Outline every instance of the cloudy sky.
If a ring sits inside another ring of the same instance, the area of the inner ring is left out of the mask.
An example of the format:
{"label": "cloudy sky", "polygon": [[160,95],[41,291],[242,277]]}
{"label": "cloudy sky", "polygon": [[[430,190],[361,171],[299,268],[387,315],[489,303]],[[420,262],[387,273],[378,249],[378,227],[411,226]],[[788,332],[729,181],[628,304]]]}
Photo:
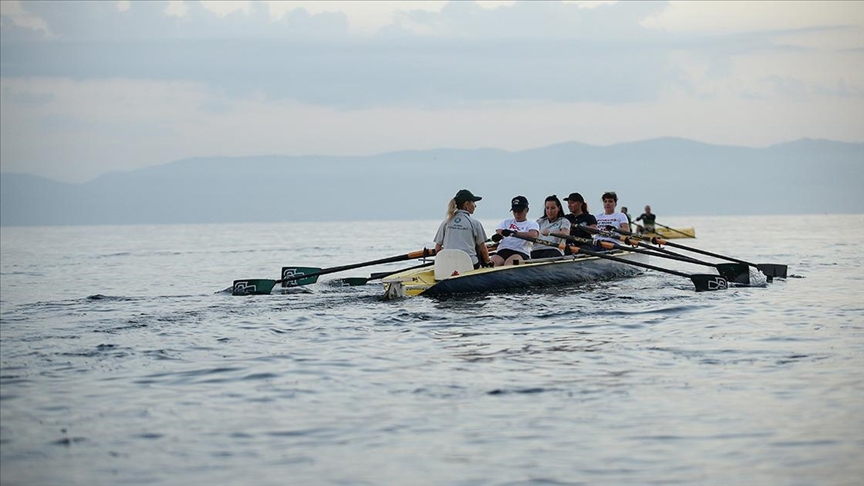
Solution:
{"label": "cloudy sky", "polygon": [[864,1],[714,2],[338,2],[145,1],[135,2],[24,2],[0,1],[0,161],[3,171],[28,173],[71,182],[85,181],[106,172],[158,165],[187,157],[274,154],[364,155],[406,149],[493,147],[516,151],[570,140],[601,145],[670,135],[706,142],[761,147],[805,137],[864,142]]}

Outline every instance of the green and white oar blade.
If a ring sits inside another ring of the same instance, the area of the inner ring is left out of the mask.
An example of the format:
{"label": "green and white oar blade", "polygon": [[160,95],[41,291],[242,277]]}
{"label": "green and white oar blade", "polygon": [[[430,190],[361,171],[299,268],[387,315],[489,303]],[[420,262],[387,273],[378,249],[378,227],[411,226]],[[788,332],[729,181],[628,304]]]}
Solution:
{"label": "green and white oar blade", "polygon": [[323,269],[316,267],[282,267],[281,273],[282,287],[302,286],[316,283],[319,275],[314,275],[310,277],[300,278],[299,275],[303,275],[320,272]]}
{"label": "green and white oar blade", "polygon": [[367,277],[348,277],[340,279],[344,286],[357,286],[364,285],[371,279]]}
{"label": "green and white oar blade", "polygon": [[243,280],[235,280],[232,287],[232,295],[261,295],[270,294],[277,281],[270,279],[245,279]]}

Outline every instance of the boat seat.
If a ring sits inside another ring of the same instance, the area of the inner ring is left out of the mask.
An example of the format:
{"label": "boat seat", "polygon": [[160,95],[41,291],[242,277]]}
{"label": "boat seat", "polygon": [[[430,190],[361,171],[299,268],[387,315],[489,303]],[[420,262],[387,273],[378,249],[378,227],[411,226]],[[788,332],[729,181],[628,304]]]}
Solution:
{"label": "boat seat", "polygon": [[434,277],[436,281],[450,278],[455,272],[460,275],[467,272],[474,270],[470,256],[465,252],[461,250],[451,249],[444,249],[436,253],[434,267]]}

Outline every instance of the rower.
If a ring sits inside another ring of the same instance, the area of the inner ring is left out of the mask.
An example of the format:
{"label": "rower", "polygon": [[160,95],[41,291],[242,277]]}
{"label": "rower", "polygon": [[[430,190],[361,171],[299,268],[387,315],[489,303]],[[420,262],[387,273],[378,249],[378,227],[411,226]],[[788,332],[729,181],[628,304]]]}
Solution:
{"label": "rower", "polygon": [[[601,198],[604,206],[604,212],[595,215],[598,227],[603,228],[610,226],[629,232],[629,223],[627,218],[623,213],[616,211],[618,196],[614,191],[608,191],[603,194]],[[605,250],[599,243],[604,241],[617,242],[612,238],[600,235],[595,235],[595,251],[601,251]]]}
{"label": "rower", "polygon": [[655,233],[655,225],[656,215],[652,213],[650,205],[646,205],[644,209],[645,212],[638,217],[635,221],[644,221],[643,225],[637,225],[639,233],[647,232],[648,233]]}

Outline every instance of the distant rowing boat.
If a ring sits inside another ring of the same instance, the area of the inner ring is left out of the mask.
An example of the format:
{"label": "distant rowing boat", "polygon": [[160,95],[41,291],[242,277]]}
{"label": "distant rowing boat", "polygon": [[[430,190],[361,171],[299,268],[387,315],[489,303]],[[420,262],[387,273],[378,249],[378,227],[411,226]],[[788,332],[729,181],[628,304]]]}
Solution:
{"label": "distant rowing boat", "polygon": [[[444,253],[456,251],[467,258],[467,254],[453,250],[443,250],[436,258],[435,267],[412,269],[382,278],[385,290],[384,299],[391,299],[421,295],[434,296],[490,292],[531,287],[550,287],[636,275],[642,270],[632,265],[594,256],[578,255],[538,260],[530,260],[518,265],[473,269],[469,260],[456,263],[449,256],[460,259],[460,255]],[[612,252],[608,254],[624,260],[645,263],[649,260],[646,255],[628,252]]]}
{"label": "distant rowing boat", "polygon": [[665,239],[696,238],[694,227],[678,228],[667,228],[655,226],[655,231],[643,233],[642,236],[649,237],[659,237]]}

